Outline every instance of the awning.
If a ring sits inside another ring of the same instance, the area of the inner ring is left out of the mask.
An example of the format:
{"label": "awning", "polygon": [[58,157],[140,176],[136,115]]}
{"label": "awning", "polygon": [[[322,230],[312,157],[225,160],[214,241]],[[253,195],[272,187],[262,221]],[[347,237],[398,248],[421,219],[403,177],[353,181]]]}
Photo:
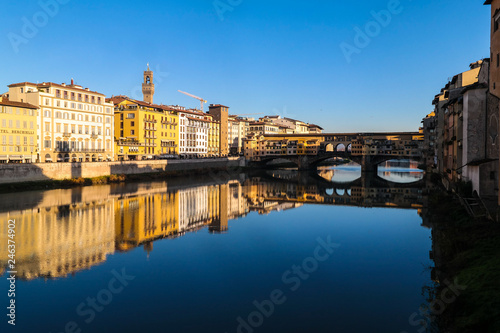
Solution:
{"label": "awning", "polygon": [[3,161],[8,160],[8,157],[5,155],[0,155],[0,160],[5,160]]}
{"label": "awning", "polygon": [[21,156],[16,155],[13,155],[9,156],[9,159],[12,160],[21,160],[24,158]]}

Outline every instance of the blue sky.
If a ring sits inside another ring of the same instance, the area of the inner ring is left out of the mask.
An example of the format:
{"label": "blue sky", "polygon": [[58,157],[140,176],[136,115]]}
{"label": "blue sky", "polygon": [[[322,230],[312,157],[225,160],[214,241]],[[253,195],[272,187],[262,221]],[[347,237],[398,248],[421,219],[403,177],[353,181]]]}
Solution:
{"label": "blue sky", "polygon": [[[176,91],[183,90],[207,99],[211,103],[230,105],[232,114],[277,114],[319,124],[331,132],[374,131],[414,131],[419,128],[421,119],[432,110],[431,100],[450,77],[468,69],[469,63],[489,56],[489,6],[483,6],[483,1],[457,0],[452,1],[402,0],[391,15],[390,23],[376,26],[371,12],[385,10],[397,0],[342,1],[186,0],[181,1],[155,0],[146,1],[114,0],[101,1],[53,0],[2,2],[0,26],[0,60],[3,65],[0,77],[0,92],[8,91],[7,85],[16,82],[68,82],[73,78],[79,84],[110,96],[121,94],[139,98],[143,72],[149,62],[156,75],[155,102],[197,107],[200,103]],[[355,47],[356,27],[366,32],[367,24],[373,37],[347,60],[340,46],[348,44]],[[214,4],[224,4],[226,9],[218,12]],[[36,31],[27,29],[25,21],[35,25]],[[43,14],[43,7],[49,8],[50,15]]]}

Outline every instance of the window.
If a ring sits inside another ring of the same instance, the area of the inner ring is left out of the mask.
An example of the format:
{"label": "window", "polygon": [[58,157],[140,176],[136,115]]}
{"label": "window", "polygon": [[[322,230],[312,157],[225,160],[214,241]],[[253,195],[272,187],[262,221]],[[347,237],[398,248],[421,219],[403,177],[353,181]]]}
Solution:
{"label": "window", "polygon": [[51,148],[51,141],[49,140],[44,140],[44,148],[49,149]]}
{"label": "window", "polygon": [[131,130],[131,135],[135,135],[135,131],[133,130]]}
{"label": "window", "polygon": [[135,114],[133,113],[128,113],[127,115],[127,119],[135,119]]}

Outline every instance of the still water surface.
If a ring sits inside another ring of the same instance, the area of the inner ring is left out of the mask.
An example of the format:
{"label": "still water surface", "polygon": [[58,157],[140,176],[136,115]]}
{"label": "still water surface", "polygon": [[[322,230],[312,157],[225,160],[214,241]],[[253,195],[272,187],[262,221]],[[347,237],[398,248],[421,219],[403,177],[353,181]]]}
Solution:
{"label": "still water surface", "polygon": [[[254,177],[240,175],[228,181],[206,179],[178,179],[166,182],[87,187],[75,189],[29,192],[0,196],[1,236],[0,245],[6,244],[6,220],[16,220],[17,268],[16,302],[16,328],[7,326],[5,316],[0,326],[0,332],[157,332],[416,332],[417,328],[409,326],[409,318],[426,301],[421,290],[431,284],[429,252],[431,248],[430,229],[424,226],[420,215],[425,206],[418,181],[423,176],[413,170],[382,170],[374,180],[360,177],[359,167],[322,168],[317,175],[300,175],[292,171],[270,172]],[[7,305],[6,252],[2,250],[0,257],[2,279],[0,283],[1,300]]]}

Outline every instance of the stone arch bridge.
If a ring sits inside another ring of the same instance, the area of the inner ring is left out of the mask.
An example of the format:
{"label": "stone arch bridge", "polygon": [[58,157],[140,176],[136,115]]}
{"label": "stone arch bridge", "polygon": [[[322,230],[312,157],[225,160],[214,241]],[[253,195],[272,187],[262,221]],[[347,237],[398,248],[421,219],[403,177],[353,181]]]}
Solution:
{"label": "stone arch bridge", "polygon": [[322,161],[336,157],[349,159],[361,165],[363,172],[376,172],[379,164],[389,160],[411,159],[419,161],[422,155],[423,143],[423,134],[415,132],[398,132],[396,133],[371,133],[337,134],[332,133],[314,134],[270,135],[265,135],[252,140],[247,140],[245,148],[245,155],[251,164],[265,165],[273,160],[280,159],[287,160],[297,165],[299,170],[307,170],[316,169],[318,164]]}

